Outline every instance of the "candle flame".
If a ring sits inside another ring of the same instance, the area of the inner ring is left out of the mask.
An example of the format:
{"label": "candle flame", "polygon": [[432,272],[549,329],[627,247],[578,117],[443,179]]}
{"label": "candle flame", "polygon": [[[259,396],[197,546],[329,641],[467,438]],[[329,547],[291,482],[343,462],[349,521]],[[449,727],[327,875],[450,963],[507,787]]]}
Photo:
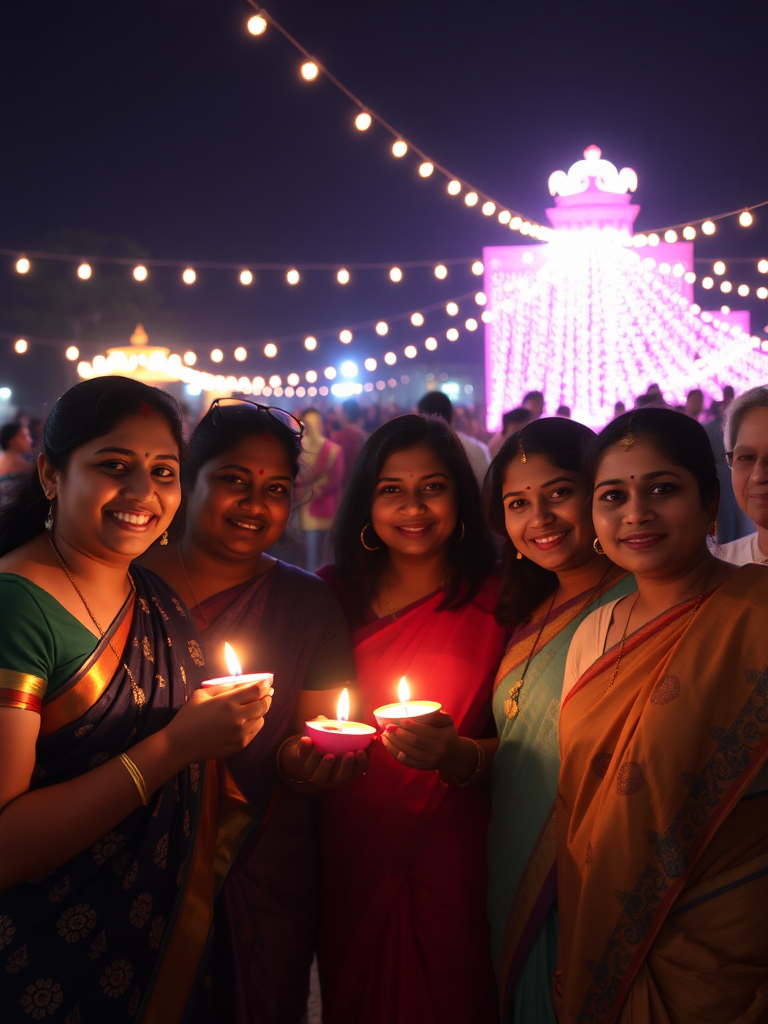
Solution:
{"label": "candle flame", "polygon": [[240,675],[241,673],[241,667],[233,649],[229,643],[225,642],[224,649],[225,659],[229,674],[233,676]]}
{"label": "candle flame", "polygon": [[403,676],[400,681],[398,689],[398,693],[399,699],[402,704],[407,704],[410,698],[410,690],[405,676]]}
{"label": "candle flame", "polygon": [[337,719],[339,723],[339,728],[342,721],[348,721],[349,717],[349,698],[347,689],[344,689],[339,699],[337,707]]}

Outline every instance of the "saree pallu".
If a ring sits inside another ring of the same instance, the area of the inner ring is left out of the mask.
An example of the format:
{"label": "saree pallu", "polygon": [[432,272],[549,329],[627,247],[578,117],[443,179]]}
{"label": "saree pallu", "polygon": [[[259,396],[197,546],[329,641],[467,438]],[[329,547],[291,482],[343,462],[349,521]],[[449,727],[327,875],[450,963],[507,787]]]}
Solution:
{"label": "saree pallu", "polygon": [[583,675],[564,701],[560,723],[561,770],[558,793],[557,826],[561,965],[565,992],[562,1020],[606,1024],[616,1021],[679,1024],[766,1021],[768,1006],[768,947],[765,937],[768,819],[765,796],[742,798],[768,756],[768,572],[761,566],[743,566],[705,599],[692,619],[696,601],[687,602],[654,619],[627,640],[614,686],[610,684],[619,652],[613,647]]}
{"label": "saree pallu", "polygon": [[[140,807],[78,856],[41,876],[0,893],[0,1002],[4,1022],[54,1019],[69,1024],[139,1021],[149,1024],[172,1024],[180,1019],[194,986],[210,928],[216,876],[225,873],[234,848],[249,829],[251,819],[241,798],[215,765],[191,764],[153,794],[147,807]],[[32,789],[64,782],[97,767],[167,724],[195,687],[203,655],[176,594],[149,571],[133,567],[136,589],[90,658],[66,684],[44,700]],[[134,687],[141,688],[147,702],[140,707]]]}
{"label": "saree pallu", "polygon": [[[367,776],[322,797],[321,814],[323,850],[322,917],[318,952],[325,1024],[484,1024],[498,1020],[485,905],[487,877],[485,848],[489,811],[488,793],[475,787],[444,789],[435,773],[404,768],[375,742]],[[497,585],[489,581],[474,601],[455,611],[438,611],[443,591],[403,610],[394,621],[382,619],[353,633],[362,721],[374,724],[373,709],[396,700],[398,679],[407,675],[414,698],[440,700],[461,735],[479,738],[489,734],[492,681],[503,652],[504,634],[493,618]]]}
{"label": "saree pallu", "polygon": [[537,645],[538,651],[528,666],[520,696],[520,711],[516,718],[508,719],[504,707],[510,688],[519,680],[550,604],[548,597],[527,625],[513,634],[496,678],[493,705],[500,745],[493,762],[491,819],[488,844],[489,872],[488,912],[491,925],[491,948],[497,975],[503,1020],[520,1024],[556,1023],[550,992],[557,956],[555,804],[559,768],[558,723],[566,657],[575,629],[591,611],[636,589],[633,577],[616,569],[594,592],[586,591],[559,607],[550,616]]}

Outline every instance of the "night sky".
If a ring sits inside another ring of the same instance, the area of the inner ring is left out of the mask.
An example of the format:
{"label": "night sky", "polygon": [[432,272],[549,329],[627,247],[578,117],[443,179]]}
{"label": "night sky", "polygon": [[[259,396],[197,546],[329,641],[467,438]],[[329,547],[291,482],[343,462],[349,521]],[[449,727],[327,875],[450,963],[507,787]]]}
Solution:
{"label": "night sky", "polygon": [[[444,178],[419,179],[416,158],[392,159],[389,136],[375,127],[363,135],[352,127],[356,109],[326,80],[307,84],[298,77],[299,55],[274,29],[255,39],[244,28],[253,8],[238,0],[135,0],[113,3],[10,0],[0,10],[2,129],[0,247],[35,250],[58,232],[88,232],[130,240],[151,257],[241,262],[398,262],[480,256],[483,245],[527,241],[446,195]],[[637,230],[709,216],[768,199],[768,124],[765,68],[768,6],[764,1],[623,3],[501,0],[393,0],[386,4],[345,0],[271,0],[266,8],[350,89],[439,163],[530,218],[543,219],[549,173],[569,167],[592,142],[617,166],[632,166],[639,175]],[[144,319],[152,342],[201,351],[200,368],[215,369],[204,354],[217,344],[227,353],[222,372],[280,372],[375,354],[427,336],[405,324],[383,341],[368,331],[347,347],[327,341],[313,360],[297,341],[281,343],[278,360],[259,357],[264,341],[392,315],[464,294],[479,284],[463,266],[438,283],[430,268],[411,270],[394,286],[383,271],[358,272],[347,287],[338,286],[331,271],[307,273],[294,289],[277,273],[259,273],[252,288],[242,288],[235,272],[201,271],[196,286],[184,287],[176,270],[157,270],[150,276],[156,302]],[[59,348],[36,344],[22,358],[12,351],[12,338],[24,334],[77,342],[87,357],[131,334],[131,306],[102,326],[98,317],[61,327],[39,307],[34,318],[20,305],[12,258],[0,256],[0,377],[23,405],[38,410],[78,378]],[[696,247],[697,258],[755,258],[728,275],[737,283],[764,284],[753,265],[768,254],[767,206],[748,230],[730,221]],[[432,369],[442,369],[446,358],[479,362],[482,332],[432,356]],[[94,284],[77,282],[72,265],[47,266],[56,277],[57,301]],[[768,302],[749,298],[753,333],[768,325]],[[238,342],[252,355],[244,365],[230,358]],[[119,275],[122,289],[127,270],[97,267],[95,276]],[[710,309],[722,299],[697,290],[697,300]]]}

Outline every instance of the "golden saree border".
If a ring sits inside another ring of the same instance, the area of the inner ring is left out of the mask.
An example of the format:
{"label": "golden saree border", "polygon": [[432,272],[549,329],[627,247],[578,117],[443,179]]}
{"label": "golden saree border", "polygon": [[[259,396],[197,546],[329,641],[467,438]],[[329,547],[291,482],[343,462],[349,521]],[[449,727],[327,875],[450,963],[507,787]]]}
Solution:
{"label": "golden saree border", "polygon": [[[609,573],[607,577],[591,595],[591,599],[585,608],[584,602],[585,592],[578,595],[557,609],[556,614],[547,623],[537,645],[537,653],[542,650],[581,613],[630,574],[617,569],[616,573]],[[518,666],[524,664],[531,652],[531,640],[538,632],[540,622],[548,607],[551,599],[547,598],[537,609],[541,614],[532,619],[517,638],[513,635],[498,670],[494,684],[494,693],[505,677]]]}
{"label": "golden saree border", "polygon": [[7,690],[25,694],[41,701],[45,694],[47,686],[46,680],[30,674],[8,669],[0,669],[0,700],[3,696],[3,691]]}
{"label": "golden saree border", "polygon": [[[91,656],[64,687],[56,691],[48,702],[43,702],[40,735],[47,736],[82,717],[98,700],[108,687],[122,661],[122,654],[128,640],[132,624],[135,596],[131,595],[108,631]],[[121,653],[121,657],[117,658],[112,648],[112,644]]]}
{"label": "golden saree border", "polygon": [[207,762],[199,820],[187,883],[166,952],[143,1018],[143,1024],[165,1024],[180,1020],[192,992],[213,921],[214,899],[243,839],[248,835],[256,813],[246,803],[224,765],[217,762]]}

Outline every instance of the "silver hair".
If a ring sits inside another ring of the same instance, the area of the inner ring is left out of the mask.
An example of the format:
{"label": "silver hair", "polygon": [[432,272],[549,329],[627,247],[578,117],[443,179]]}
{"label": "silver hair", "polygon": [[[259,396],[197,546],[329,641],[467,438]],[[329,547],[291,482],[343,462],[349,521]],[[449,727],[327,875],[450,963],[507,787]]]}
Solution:
{"label": "silver hair", "polygon": [[737,440],[739,427],[744,416],[750,409],[768,407],[768,386],[759,386],[746,391],[731,401],[725,413],[723,425],[723,434],[725,450],[731,452],[734,448]]}

